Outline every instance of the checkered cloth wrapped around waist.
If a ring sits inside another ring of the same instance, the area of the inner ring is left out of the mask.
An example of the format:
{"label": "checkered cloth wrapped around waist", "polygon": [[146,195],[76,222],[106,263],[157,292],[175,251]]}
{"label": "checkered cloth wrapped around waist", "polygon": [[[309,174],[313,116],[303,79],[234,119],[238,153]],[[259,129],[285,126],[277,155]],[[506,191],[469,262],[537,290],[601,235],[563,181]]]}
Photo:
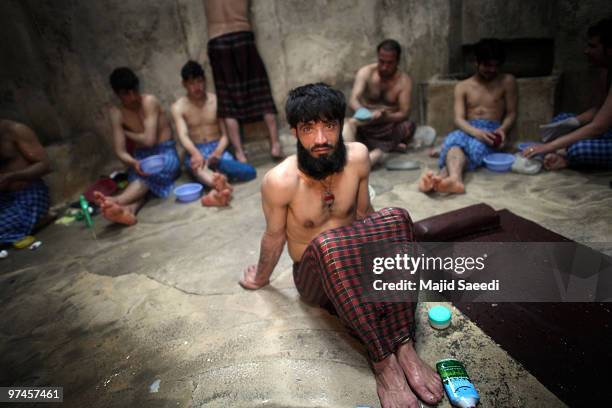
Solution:
{"label": "checkered cloth wrapped around waist", "polygon": [[147,176],[142,176],[138,174],[132,169],[129,170],[129,182],[139,179],[143,181],[154,195],[161,198],[165,198],[169,196],[172,191],[174,186],[174,182],[180,173],[180,161],[176,149],[176,142],[173,140],[169,140],[149,148],[143,148],[135,149],[133,156],[138,160],[142,160],[153,155],[162,155],[164,158],[164,165],[161,172]]}
{"label": "checkered cloth wrapped around waist", "polygon": [[272,96],[268,76],[263,62],[256,48],[253,32],[233,32],[214,38],[208,42],[208,50],[209,60],[212,68],[218,104],[217,116],[224,118],[233,118],[242,123],[247,123],[261,120],[266,113],[277,113]]}
{"label": "checkered cloth wrapped around waist", "polygon": [[0,243],[12,243],[20,240],[31,233],[38,220],[48,212],[49,208],[49,195],[47,186],[40,180],[34,182],[22,190],[14,191],[0,192]]}
{"label": "checkered cloth wrapped around waist", "polygon": [[407,120],[400,122],[379,123],[371,124],[365,124],[357,127],[357,140],[367,146],[369,150],[378,148],[385,152],[390,152],[397,148],[398,144],[402,143],[407,144],[415,132],[416,126],[414,122]]}
{"label": "checkered cloth wrapped around waist", "polygon": [[337,228],[324,232],[311,241],[293,272],[295,284],[304,301],[324,307],[332,306],[341,321],[365,344],[372,361],[380,361],[395,351],[403,341],[414,338],[414,302],[373,302],[368,300],[362,277],[365,272],[362,260],[362,247],[367,244],[381,241],[414,242],[413,224],[406,210],[398,208],[385,208],[368,216],[363,220],[357,221],[351,225]]}

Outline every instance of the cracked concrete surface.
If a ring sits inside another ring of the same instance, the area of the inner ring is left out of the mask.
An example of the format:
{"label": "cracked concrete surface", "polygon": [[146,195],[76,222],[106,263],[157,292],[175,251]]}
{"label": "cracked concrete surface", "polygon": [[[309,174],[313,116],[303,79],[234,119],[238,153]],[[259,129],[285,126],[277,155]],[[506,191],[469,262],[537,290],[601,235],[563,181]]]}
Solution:
{"label": "cracked concrete surface", "polygon": [[[38,234],[44,245],[37,251],[10,251],[9,258],[0,262],[0,306],[4,316],[0,324],[0,385],[64,386],[64,407],[255,407],[332,407],[379,406],[374,383],[362,346],[346,332],[340,323],[326,312],[301,303],[292,281],[291,260],[284,252],[269,287],[251,293],[236,285],[244,266],[256,261],[264,222],[260,207],[259,182],[270,164],[258,167],[258,180],[237,186],[231,209],[202,208],[198,203],[180,204],[170,200],[151,200],[140,213],[138,225],[128,228],[111,225],[96,216],[95,235],[80,223],[69,226],[53,225]],[[585,174],[569,171],[528,176],[492,173],[482,169],[468,177],[468,194],[454,197],[426,196],[415,191],[419,172],[392,172],[376,170],[370,180],[377,192],[374,207],[399,206],[407,208],[414,220],[483,201],[498,209],[506,208],[569,237],[584,242],[606,242],[612,234],[612,195],[608,186],[611,174]],[[418,327],[418,351],[429,364],[449,355],[463,359],[482,397],[483,407],[556,407],[565,405],[456,309],[452,327],[441,333],[422,323]],[[407,156],[433,168],[435,161],[420,153]],[[417,312],[418,322],[426,322],[427,303],[421,303]],[[149,387],[157,379],[161,380],[158,393],[149,393]],[[446,399],[438,406],[449,407]]]}

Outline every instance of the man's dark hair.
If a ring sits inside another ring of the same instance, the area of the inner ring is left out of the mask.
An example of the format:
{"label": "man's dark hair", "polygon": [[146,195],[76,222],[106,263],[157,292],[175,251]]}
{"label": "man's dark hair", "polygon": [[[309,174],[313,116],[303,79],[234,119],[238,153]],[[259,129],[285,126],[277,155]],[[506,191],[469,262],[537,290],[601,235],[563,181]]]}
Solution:
{"label": "man's dark hair", "polygon": [[474,47],[474,52],[477,63],[482,63],[490,61],[496,61],[500,64],[504,64],[506,56],[504,44],[501,40],[492,38],[490,39],[481,39]]}
{"label": "man's dark hair", "polygon": [[342,128],[346,107],[345,97],[341,91],[334,89],[328,85],[323,83],[317,83],[297,87],[289,92],[285,107],[286,117],[291,128],[296,128],[299,122],[306,123],[312,121],[338,121],[340,128]]}
{"label": "man's dark hair", "polygon": [[205,78],[205,73],[202,67],[197,61],[190,60],[181,68],[181,76],[184,82],[185,81],[198,78]]}
{"label": "man's dark hair", "polygon": [[395,40],[391,39],[384,39],[377,47],[377,53],[382,49],[386,50],[387,51],[392,51],[396,53],[396,57],[397,61],[399,61],[401,53],[401,47],[399,43]]}
{"label": "man's dark hair", "polygon": [[139,79],[131,69],[126,67],[120,67],[113,70],[109,78],[110,84],[112,88],[116,93],[120,91],[138,91],[139,85]]}
{"label": "man's dark hair", "polygon": [[587,37],[599,37],[600,41],[605,48],[612,48],[612,17],[608,17],[599,21],[594,25],[588,28],[587,33]]}

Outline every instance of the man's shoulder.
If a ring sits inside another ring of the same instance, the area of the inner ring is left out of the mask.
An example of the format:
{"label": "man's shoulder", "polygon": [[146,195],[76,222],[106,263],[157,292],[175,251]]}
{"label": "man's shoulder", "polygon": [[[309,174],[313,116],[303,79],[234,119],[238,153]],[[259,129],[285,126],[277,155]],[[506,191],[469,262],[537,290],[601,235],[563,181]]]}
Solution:
{"label": "man's shoulder", "polygon": [[153,107],[160,106],[160,102],[158,98],[154,95],[150,94],[143,94],[142,97],[142,102],[144,106],[149,106]]}
{"label": "man's shoulder", "polygon": [[39,142],[38,138],[36,134],[31,127],[23,123],[12,121],[11,120],[8,126],[8,130],[10,131],[10,134],[14,141],[29,142]]}
{"label": "man's shoulder", "polygon": [[375,63],[371,63],[373,64],[369,64],[365,65],[358,69],[357,74],[358,75],[369,76],[373,74],[375,72],[377,64]]}
{"label": "man's shoulder", "polygon": [[185,96],[180,96],[171,106],[172,111],[176,112],[181,113],[185,110],[189,102],[187,97]]}
{"label": "man's shoulder", "polygon": [[501,81],[504,86],[517,84],[516,83],[516,77],[512,74],[508,73],[505,73],[501,74]]}
{"label": "man's shoulder", "polygon": [[347,158],[349,162],[362,162],[369,159],[369,155],[368,148],[363,144],[359,142],[349,142],[345,143],[347,151]]}
{"label": "man's shoulder", "polygon": [[292,193],[299,184],[299,172],[297,162],[297,155],[291,155],[286,158],[280,163],[271,169],[264,175],[262,183],[262,189],[272,191],[276,193]]}
{"label": "man's shoulder", "polygon": [[412,76],[407,72],[403,71],[399,71],[399,81],[398,81],[401,86],[406,86],[411,84],[412,82]]}

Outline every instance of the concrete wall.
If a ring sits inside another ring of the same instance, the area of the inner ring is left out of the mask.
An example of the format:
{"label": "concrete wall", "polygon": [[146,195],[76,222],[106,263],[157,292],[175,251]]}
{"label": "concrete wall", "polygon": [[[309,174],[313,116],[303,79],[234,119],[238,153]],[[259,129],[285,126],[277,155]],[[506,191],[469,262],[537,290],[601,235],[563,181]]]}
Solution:
{"label": "concrete wall", "polygon": [[[62,0],[4,0],[0,6],[0,59],[0,115],[24,121],[33,127],[46,145],[54,145],[52,160],[68,173],[57,184],[62,196],[69,196],[94,179],[112,159],[108,118],[104,106],[114,100],[107,78],[114,66],[129,65],[140,75],[143,91],[157,95],[166,107],[183,92],[178,70],[189,57],[203,62],[210,77],[206,51],[206,22],[202,0],[108,0],[93,2]],[[587,25],[612,9],[611,3],[603,0],[580,1],[562,0],[527,1],[475,0],[325,0],[252,0],[251,5],[252,21],[259,49],[267,66],[277,107],[281,113],[288,90],[298,85],[314,81],[326,81],[349,94],[355,72],[360,66],[375,61],[375,45],[387,36],[397,39],[403,46],[402,67],[411,73],[416,83],[423,83],[435,74],[447,74],[460,59],[460,46],[481,36],[524,37],[554,36],[556,43],[555,70],[567,72],[562,106],[570,108],[581,105],[586,98],[580,81],[590,73],[581,57],[582,35]],[[258,134],[257,126],[246,130],[247,142]],[[415,91],[413,118],[419,118],[417,96]]]}

